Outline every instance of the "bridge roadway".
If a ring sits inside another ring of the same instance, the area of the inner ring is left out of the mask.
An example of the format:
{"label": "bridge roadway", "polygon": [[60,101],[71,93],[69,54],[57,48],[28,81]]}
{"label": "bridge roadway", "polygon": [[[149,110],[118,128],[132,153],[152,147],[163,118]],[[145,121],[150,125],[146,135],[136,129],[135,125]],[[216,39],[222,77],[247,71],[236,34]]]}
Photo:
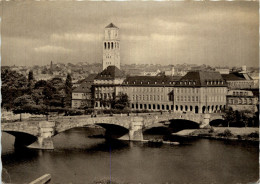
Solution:
{"label": "bridge roadway", "polygon": [[221,114],[197,114],[189,113],[185,114],[179,113],[165,113],[161,114],[155,113],[138,114],[138,117],[136,114],[128,116],[124,114],[123,115],[105,116],[92,117],[88,115],[84,116],[66,116],[54,117],[49,121],[29,121],[1,123],[1,130],[15,136],[15,146],[19,146],[22,145],[30,148],[43,149],[54,149],[52,137],[60,133],[73,128],[78,127],[84,127],[90,125],[98,125],[103,127],[107,129],[108,126],[115,126],[120,127],[127,130],[127,133],[119,138],[120,139],[136,141],[140,141],[143,140],[143,130],[154,126],[159,123],[162,124],[171,120],[175,120],[179,119],[192,121],[198,123],[202,127],[208,125],[210,121],[217,119],[223,119]]}

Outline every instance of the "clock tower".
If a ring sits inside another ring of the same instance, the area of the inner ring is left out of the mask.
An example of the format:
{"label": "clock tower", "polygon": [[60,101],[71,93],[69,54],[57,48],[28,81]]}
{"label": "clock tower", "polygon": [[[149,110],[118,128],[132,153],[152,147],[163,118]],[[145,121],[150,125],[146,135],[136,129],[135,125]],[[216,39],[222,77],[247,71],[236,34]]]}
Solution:
{"label": "clock tower", "polygon": [[109,25],[105,27],[105,35],[103,43],[103,70],[110,66],[110,65],[115,66],[120,69],[120,47],[119,32],[119,28],[117,27],[112,23],[109,24]]}

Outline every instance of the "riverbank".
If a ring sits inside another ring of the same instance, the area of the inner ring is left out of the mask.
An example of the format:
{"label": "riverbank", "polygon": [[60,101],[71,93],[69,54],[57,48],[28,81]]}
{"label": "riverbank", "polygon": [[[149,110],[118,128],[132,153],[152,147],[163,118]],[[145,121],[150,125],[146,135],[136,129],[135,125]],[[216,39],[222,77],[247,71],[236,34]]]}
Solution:
{"label": "riverbank", "polygon": [[250,127],[244,128],[246,127],[241,128],[233,127],[210,127],[212,128],[194,129],[189,129],[180,131],[176,133],[171,134],[175,136],[192,137],[196,137],[214,139],[235,140],[255,141],[259,141],[259,128],[255,127]]}

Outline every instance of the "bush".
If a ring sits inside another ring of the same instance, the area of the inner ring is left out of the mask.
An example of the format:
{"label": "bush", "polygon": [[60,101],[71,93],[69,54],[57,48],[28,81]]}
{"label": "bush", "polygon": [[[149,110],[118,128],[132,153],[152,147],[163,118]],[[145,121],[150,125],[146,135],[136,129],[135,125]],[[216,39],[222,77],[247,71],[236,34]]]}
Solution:
{"label": "bush", "polygon": [[70,109],[69,109],[65,111],[65,116],[72,116],[83,115],[84,114],[84,110]]}
{"label": "bush", "polygon": [[253,138],[259,138],[259,134],[256,130],[256,132],[251,132],[253,133],[248,134],[248,137]]}
{"label": "bush", "polygon": [[212,126],[209,130],[209,133],[214,133],[214,131],[215,131],[213,127]]}
{"label": "bush", "polygon": [[219,133],[218,136],[226,137],[230,137],[233,136],[233,135],[229,129],[225,129],[223,133]]}

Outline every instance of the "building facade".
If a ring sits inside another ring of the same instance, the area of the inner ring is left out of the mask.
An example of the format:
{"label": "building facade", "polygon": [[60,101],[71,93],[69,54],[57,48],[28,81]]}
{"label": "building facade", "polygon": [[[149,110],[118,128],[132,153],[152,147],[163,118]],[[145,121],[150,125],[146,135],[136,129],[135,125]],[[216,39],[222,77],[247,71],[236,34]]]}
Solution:
{"label": "building facade", "polygon": [[253,95],[252,91],[242,90],[229,90],[227,94],[227,108],[232,108],[232,110],[245,111],[257,112],[257,108],[258,98]]}
{"label": "building facade", "polygon": [[95,77],[93,86],[94,90],[95,105],[95,109],[110,109],[111,107],[112,100],[114,100],[116,96],[116,86],[121,85],[125,79],[126,78],[124,72],[119,69],[115,66],[108,66],[107,68],[100,73]]}
{"label": "building facade", "polygon": [[120,47],[119,32],[119,28],[117,27],[112,23],[109,24],[109,25],[105,27],[105,34],[103,44],[103,70],[107,68],[109,66],[116,66],[119,70],[120,68]]}
{"label": "building facade", "polygon": [[181,77],[163,76],[128,76],[121,85],[116,86],[116,95],[120,93],[127,94],[130,102],[129,108],[133,110],[139,110],[160,111],[166,111],[173,110],[174,105],[173,96],[173,89],[175,84]]}
{"label": "building facade", "polygon": [[92,88],[91,84],[86,83],[82,83],[82,84],[72,91],[72,108],[91,108],[92,106],[92,97],[93,91],[92,93]]}
{"label": "building facade", "polygon": [[221,76],[219,72],[201,71],[192,71],[194,72],[189,72],[183,77],[178,81],[174,87],[174,112],[182,112],[203,113],[212,113],[219,112],[225,109],[226,103],[227,85]]}
{"label": "building facade", "polygon": [[248,74],[247,69],[246,71],[246,66],[243,66],[242,69],[242,71],[238,72],[234,72],[227,74],[222,74],[223,79],[227,82],[228,86],[228,89],[232,90],[237,89],[249,89],[254,88],[254,81]]}

